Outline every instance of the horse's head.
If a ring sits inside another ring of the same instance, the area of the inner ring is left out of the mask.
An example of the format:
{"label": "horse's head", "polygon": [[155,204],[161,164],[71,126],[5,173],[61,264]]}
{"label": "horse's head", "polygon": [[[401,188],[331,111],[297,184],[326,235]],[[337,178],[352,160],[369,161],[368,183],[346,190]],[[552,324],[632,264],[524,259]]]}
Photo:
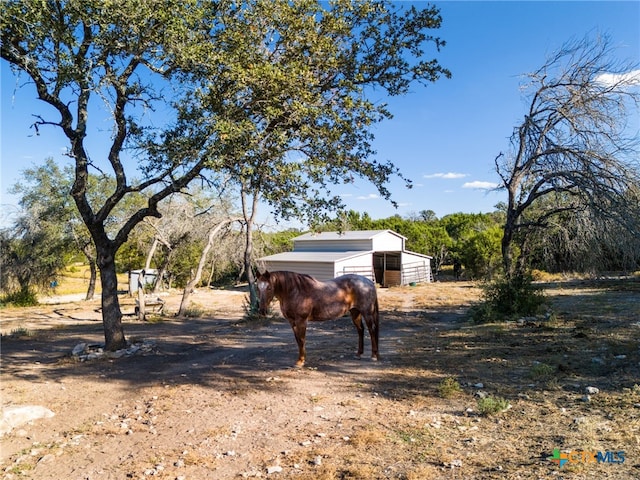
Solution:
{"label": "horse's head", "polygon": [[265,316],[267,313],[268,308],[275,295],[274,288],[274,282],[275,278],[267,271],[257,276],[256,282],[258,294],[259,310],[260,315]]}

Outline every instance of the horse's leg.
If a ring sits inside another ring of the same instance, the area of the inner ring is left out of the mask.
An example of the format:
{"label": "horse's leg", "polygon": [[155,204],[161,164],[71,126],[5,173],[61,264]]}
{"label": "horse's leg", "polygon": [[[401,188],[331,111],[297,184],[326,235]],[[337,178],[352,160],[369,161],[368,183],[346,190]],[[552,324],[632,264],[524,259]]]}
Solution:
{"label": "horse's leg", "polygon": [[371,314],[371,312],[364,316],[370,336],[371,340],[372,354],[372,360],[379,360],[378,346],[379,334],[379,315],[377,303],[376,304],[374,310]]}
{"label": "horse's leg", "polygon": [[296,367],[301,367],[304,365],[306,357],[305,343],[306,335],[306,330],[307,322],[304,320],[300,320],[294,319],[289,321],[290,322],[298,347],[299,351],[299,355],[298,359],[296,363]]}
{"label": "horse's leg", "polygon": [[359,358],[363,354],[364,348],[364,327],[362,323],[362,316],[359,310],[353,309],[350,312],[352,320],[357,331],[358,335],[358,346],[357,357]]}

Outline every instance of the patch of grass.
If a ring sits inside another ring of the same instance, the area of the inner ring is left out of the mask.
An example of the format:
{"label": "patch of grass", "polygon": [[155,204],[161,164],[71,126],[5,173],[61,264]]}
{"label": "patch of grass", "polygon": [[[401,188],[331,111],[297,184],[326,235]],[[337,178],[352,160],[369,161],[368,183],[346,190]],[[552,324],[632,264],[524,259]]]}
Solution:
{"label": "patch of grass", "polygon": [[7,307],[11,306],[16,307],[24,307],[35,306],[39,304],[36,292],[28,288],[14,292],[8,293],[0,298],[0,307]]}
{"label": "patch of grass", "polygon": [[375,478],[383,478],[381,470],[378,466],[365,463],[360,463],[358,464],[350,465],[340,472],[336,471],[334,476],[330,477],[325,477],[326,480],[334,480],[338,479],[351,480],[367,480]]}
{"label": "patch of grass", "polygon": [[588,279],[592,277],[592,275],[587,273],[573,272],[566,272],[552,273],[536,269],[531,270],[531,276],[534,281],[539,282],[551,283],[554,282],[562,282],[568,280],[583,280]]}
{"label": "patch of grass", "polygon": [[532,379],[538,380],[547,379],[553,376],[556,371],[554,367],[545,363],[537,362],[530,368],[529,374]]}
{"label": "patch of grass", "polygon": [[445,398],[451,398],[456,396],[460,394],[462,390],[459,383],[454,377],[448,377],[442,380],[438,386],[438,390],[440,397]]}
{"label": "patch of grass", "polygon": [[411,470],[407,471],[405,475],[407,480],[423,480],[429,478],[436,478],[441,474],[434,465],[415,465],[411,467]]}
{"label": "patch of grass", "polygon": [[[75,263],[65,268],[56,278],[58,285],[53,289],[48,289],[40,294],[53,295],[62,295],[82,293],[86,293],[88,287],[90,276],[90,269],[87,264],[79,263]],[[129,281],[127,273],[117,273],[118,283],[119,290],[127,290]],[[100,294],[101,290],[100,282],[98,277],[96,287],[96,295]]]}
{"label": "patch of grass", "polygon": [[228,425],[219,425],[206,430],[206,434],[208,437],[220,439],[221,438],[230,438],[233,434],[233,428]]}
{"label": "patch of grass", "polygon": [[548,330],[552,330],[560,327],[562,322],[556,313],[552,311],[548,311],[545,315],[544,320],[542,327]]}
{"label": "patch of grass", "polygon": [[186,454],[181,452],[178,454],[182,459],[186,465],[195,466],[205,467],[209,468],[213,466],[213,462],[211,455],[201,454],[198,452],[191,451],[187,451]]}
{"label": "patch of grass", "polygon": [[191,304],[185,311],[185,312],[184,316],[188,318],[198,318],[203,317],[206,312],[205,308],[200,305],[196,304]]}
{"label": "patch of grass", "polygon": [[31,337],[34,335],[31,331],[24,327],[17,327],[19,328],[12,329],[10,333],[7,335],[3,335],[2,337],[13,339],[15,339],[27,337]]}
{"label": "patch of grass", "polygon": [[324,397],[320,396],[316,394],[312,394],[309,399],[312,404],[317,404],[321,403]]}
{"label": "patch of grass", "polygon": [[386,434],[382,431],[373,427],[365,427],[364,429],[356,431],[350,438],[350,442],[353,446],[358,447],[366,447],[377,444],[383,443],[386,439]]}
{"label": "patch of grass", "polygon": [[17,475],[21,477],[26,477],[28,473],[32,471],[35,467],[33,463],[22,462],[22,463],[14,465],[8,470],[9,474]]}
{"label": "patch of grass", "polygon": [[395,432],[399,439],[404,443],[417,446],[421,446],[425,443],[426,439],[426,433],[424,430],[412,428],[407,429],[399,430]]}
{"label": "patch of grass", "polygon": [[508,410],[511,406],[507,400],[501,397],[488,396],[488,397],[478,399],[477,405],[479,413],[485,416],[494,415]]}
{"label": "patch of grass", "polygon": [[[151,313],[152,314],[147,314],[145,317],[145,322],[152,324],[155,324],[163,322],[168,320],[169,318],[164,315],[157,314]],[[186,315],[189,316],[191,315]],[[200,316],[202,315],[197,315]]]}

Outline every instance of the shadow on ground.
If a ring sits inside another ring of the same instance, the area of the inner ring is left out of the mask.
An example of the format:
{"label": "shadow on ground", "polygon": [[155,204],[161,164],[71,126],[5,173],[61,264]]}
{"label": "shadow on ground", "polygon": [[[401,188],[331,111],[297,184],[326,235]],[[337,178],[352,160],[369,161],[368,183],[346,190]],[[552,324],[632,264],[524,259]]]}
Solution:
{"label": "shadow on ground", "polygon": [[[640,326],[634,326],[627,317],[616,315],[615,306],[621,302],[607,292],[596,294],[587,291],[584,295],[571,294],[571,308],[562,297],[556,300],[561,316],[552,324],[543,322],[478,325],[469,323],[464,309],[438,308],[425,311],[381,311],[381,362],[369,360],[370,342],[365,333],[365,354],[361,360],[353,358],[358,338],[349,318],[309,325],[307,337],[307,368],[331,375],[350,375],[373,390],[399,397],[436,393],[442,378],[453,377],[467,385],[483,384],[485,388],[508,397],[549,387],[572,389],[593,382],[610,389],[632,386],[640,376],[640,354],[637,343]],[[69,353],[80,342],[99,343],[104,340],[100,322],[37,331],[33,337],[3,340],[2,349],[3,374],[34,381],[58,381],[70,377],[96,377],[123,382],[130,388],[161,384],[197,384],[223,389],[231,383],[244,382],[255,388],[272,388],[263,378],[291,369],[298,351],[287,321],[255,322],[227,318],[171,319],[162,322],[124,324],[128,340],[152,341],[155,346],[151,352],[120,358],[75,362]],[[607,298],[614,303],[596,318],[589,306]],[[562,318],[562,312],[573,309],[571,321]]]}

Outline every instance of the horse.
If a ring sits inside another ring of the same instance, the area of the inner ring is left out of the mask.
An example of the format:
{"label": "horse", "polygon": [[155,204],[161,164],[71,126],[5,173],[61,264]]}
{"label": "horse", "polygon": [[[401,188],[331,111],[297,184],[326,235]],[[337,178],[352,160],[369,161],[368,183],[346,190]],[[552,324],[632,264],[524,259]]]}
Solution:
{"label": "horse", "polygon": [[257,276],[256,282],[259,300],[259,313],[264,316],[274,297],[279,300],[281,312],[291,325],[298,346],[299,354],[296,366],[302,368],[306,359],[305,340],[308,321],[316,321],[333,320],[349,313],[358,333],[359,341],[357,355],[359,359],[364,352],[364,332],[363,319],[367,326],[371,340],[372,360],[377,361],[379,357],[378,351],[379,329],[379,310],[376,287],[370,279],[356,274],[346,274],[325,282],[320,281],[308,275],[287,271],[265,272]]}

